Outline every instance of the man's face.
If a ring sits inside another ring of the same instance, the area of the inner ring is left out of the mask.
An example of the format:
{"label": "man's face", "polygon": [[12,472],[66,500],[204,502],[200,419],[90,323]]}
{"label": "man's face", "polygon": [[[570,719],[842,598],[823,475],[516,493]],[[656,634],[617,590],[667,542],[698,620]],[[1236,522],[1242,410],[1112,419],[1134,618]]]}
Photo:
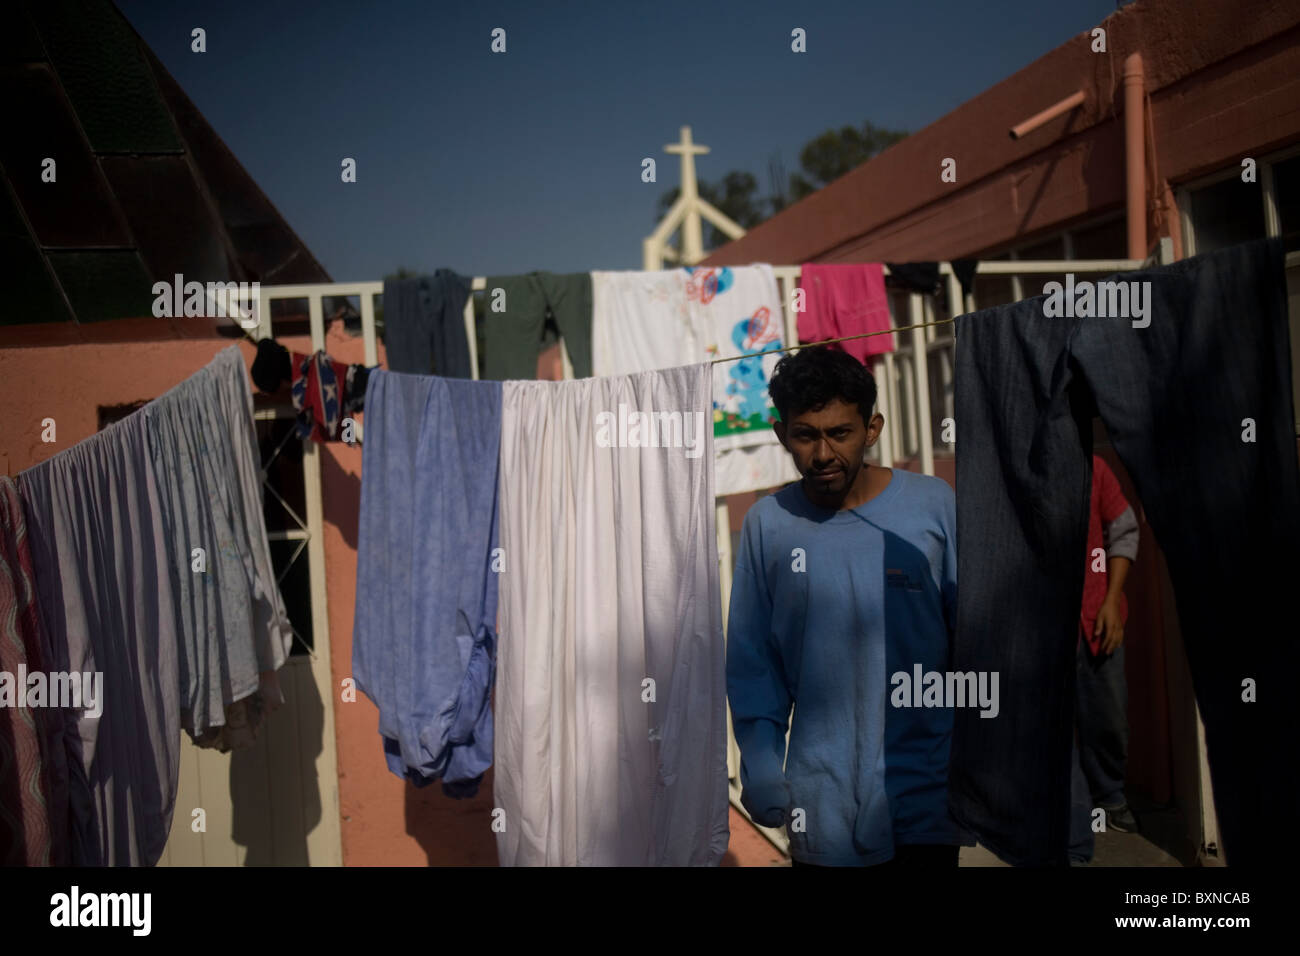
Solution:
{"label": "man's face", "polygon": [[864,422],[858,406],[835,398],[819,409],[805,411],[793,417],[789,423],[779,422],[773,426],[783,445],[792,455],[796,467],[813,493],[830,498],[840,497],[852,486],[862,465],[865,450],[877,440],[884,419],[874,414],[870,423]]}

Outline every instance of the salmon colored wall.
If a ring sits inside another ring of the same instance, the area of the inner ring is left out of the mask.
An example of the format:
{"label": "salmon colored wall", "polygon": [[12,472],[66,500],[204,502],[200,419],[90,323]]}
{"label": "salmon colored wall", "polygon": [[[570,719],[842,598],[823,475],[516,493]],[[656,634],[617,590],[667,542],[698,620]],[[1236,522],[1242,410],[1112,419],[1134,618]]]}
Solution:
{"label": "salmon colored wall", "polygon": [[[120,405],[153,399],[187,378],[235,339],[192,339],[188,340],[79,343],[48,347],[0,348],[0,468],[13,475],[98,432],[98,407]],[[57,443],[46,444],[41,441],[41,420],[47,417],[55,418]],[[241,345],[247,365],[251,366],[254,348],[248,343]]]}

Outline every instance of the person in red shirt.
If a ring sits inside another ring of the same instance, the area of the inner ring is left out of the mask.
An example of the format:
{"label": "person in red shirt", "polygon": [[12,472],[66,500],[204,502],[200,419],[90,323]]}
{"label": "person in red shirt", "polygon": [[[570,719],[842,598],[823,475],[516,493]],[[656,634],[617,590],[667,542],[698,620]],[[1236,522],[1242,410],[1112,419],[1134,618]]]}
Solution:
{"label": "person in red shirt", "polygon": [[1127,751],[1127,692],[1122,644],[1128,607],[1122,590],[1130,565],[1137,555],[1139,534],[1136,517],[1110,467],[1094,454],[1083,598],[1076,655],[1076,741],[1073,753],[1072,806],[1070,858],[1075,865],[1089,862],[1093,855],[1093,808],[1103,809],[1108,829],[1124,832],[1137,831],[1137,823],[1127,805],[1124,789]]}

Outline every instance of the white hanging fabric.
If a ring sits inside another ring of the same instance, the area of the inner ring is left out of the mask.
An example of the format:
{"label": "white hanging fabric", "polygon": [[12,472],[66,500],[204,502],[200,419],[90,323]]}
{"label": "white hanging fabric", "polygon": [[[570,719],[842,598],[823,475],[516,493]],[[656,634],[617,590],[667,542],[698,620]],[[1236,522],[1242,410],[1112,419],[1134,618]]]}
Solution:
{"label": "white hanging fabric", "polygon": [[729,839],[725,744],[725,669],[715,536],[709,365],[697,365],[631,375],[560,382],[503,382],[500,475],[500,540],[505,564],[500,583],[500,638],[496,693],[495,800],[505,813],[497,839],[501,865],[717,865]]}

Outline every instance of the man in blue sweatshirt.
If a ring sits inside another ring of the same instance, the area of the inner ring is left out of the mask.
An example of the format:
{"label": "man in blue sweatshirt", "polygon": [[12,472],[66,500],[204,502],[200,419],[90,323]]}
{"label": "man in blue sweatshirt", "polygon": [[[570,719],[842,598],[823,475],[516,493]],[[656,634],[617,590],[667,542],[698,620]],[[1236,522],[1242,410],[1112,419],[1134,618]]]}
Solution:
{"label": "man in blue sweatshirt", "polygon": [[856,359],[840,351],[818,346],[781,359],[768,386],[780,419],[773,427],[803,478],[754,504],[746,515],[735,570],[728,623],[727,682],[735,736],[741,751],[742,803],[758,824],[787,827],[794,865],[956,866],[960,844],[972,844],[947,811],[947,772],[953,710],[946,706],[919,706],[922,695],[909,689],[914,675],[948,672],[956,599],[955,495],[942,479],[866,464],[863,455],[877,440],[885,422],[875,409],[875,378]]}

